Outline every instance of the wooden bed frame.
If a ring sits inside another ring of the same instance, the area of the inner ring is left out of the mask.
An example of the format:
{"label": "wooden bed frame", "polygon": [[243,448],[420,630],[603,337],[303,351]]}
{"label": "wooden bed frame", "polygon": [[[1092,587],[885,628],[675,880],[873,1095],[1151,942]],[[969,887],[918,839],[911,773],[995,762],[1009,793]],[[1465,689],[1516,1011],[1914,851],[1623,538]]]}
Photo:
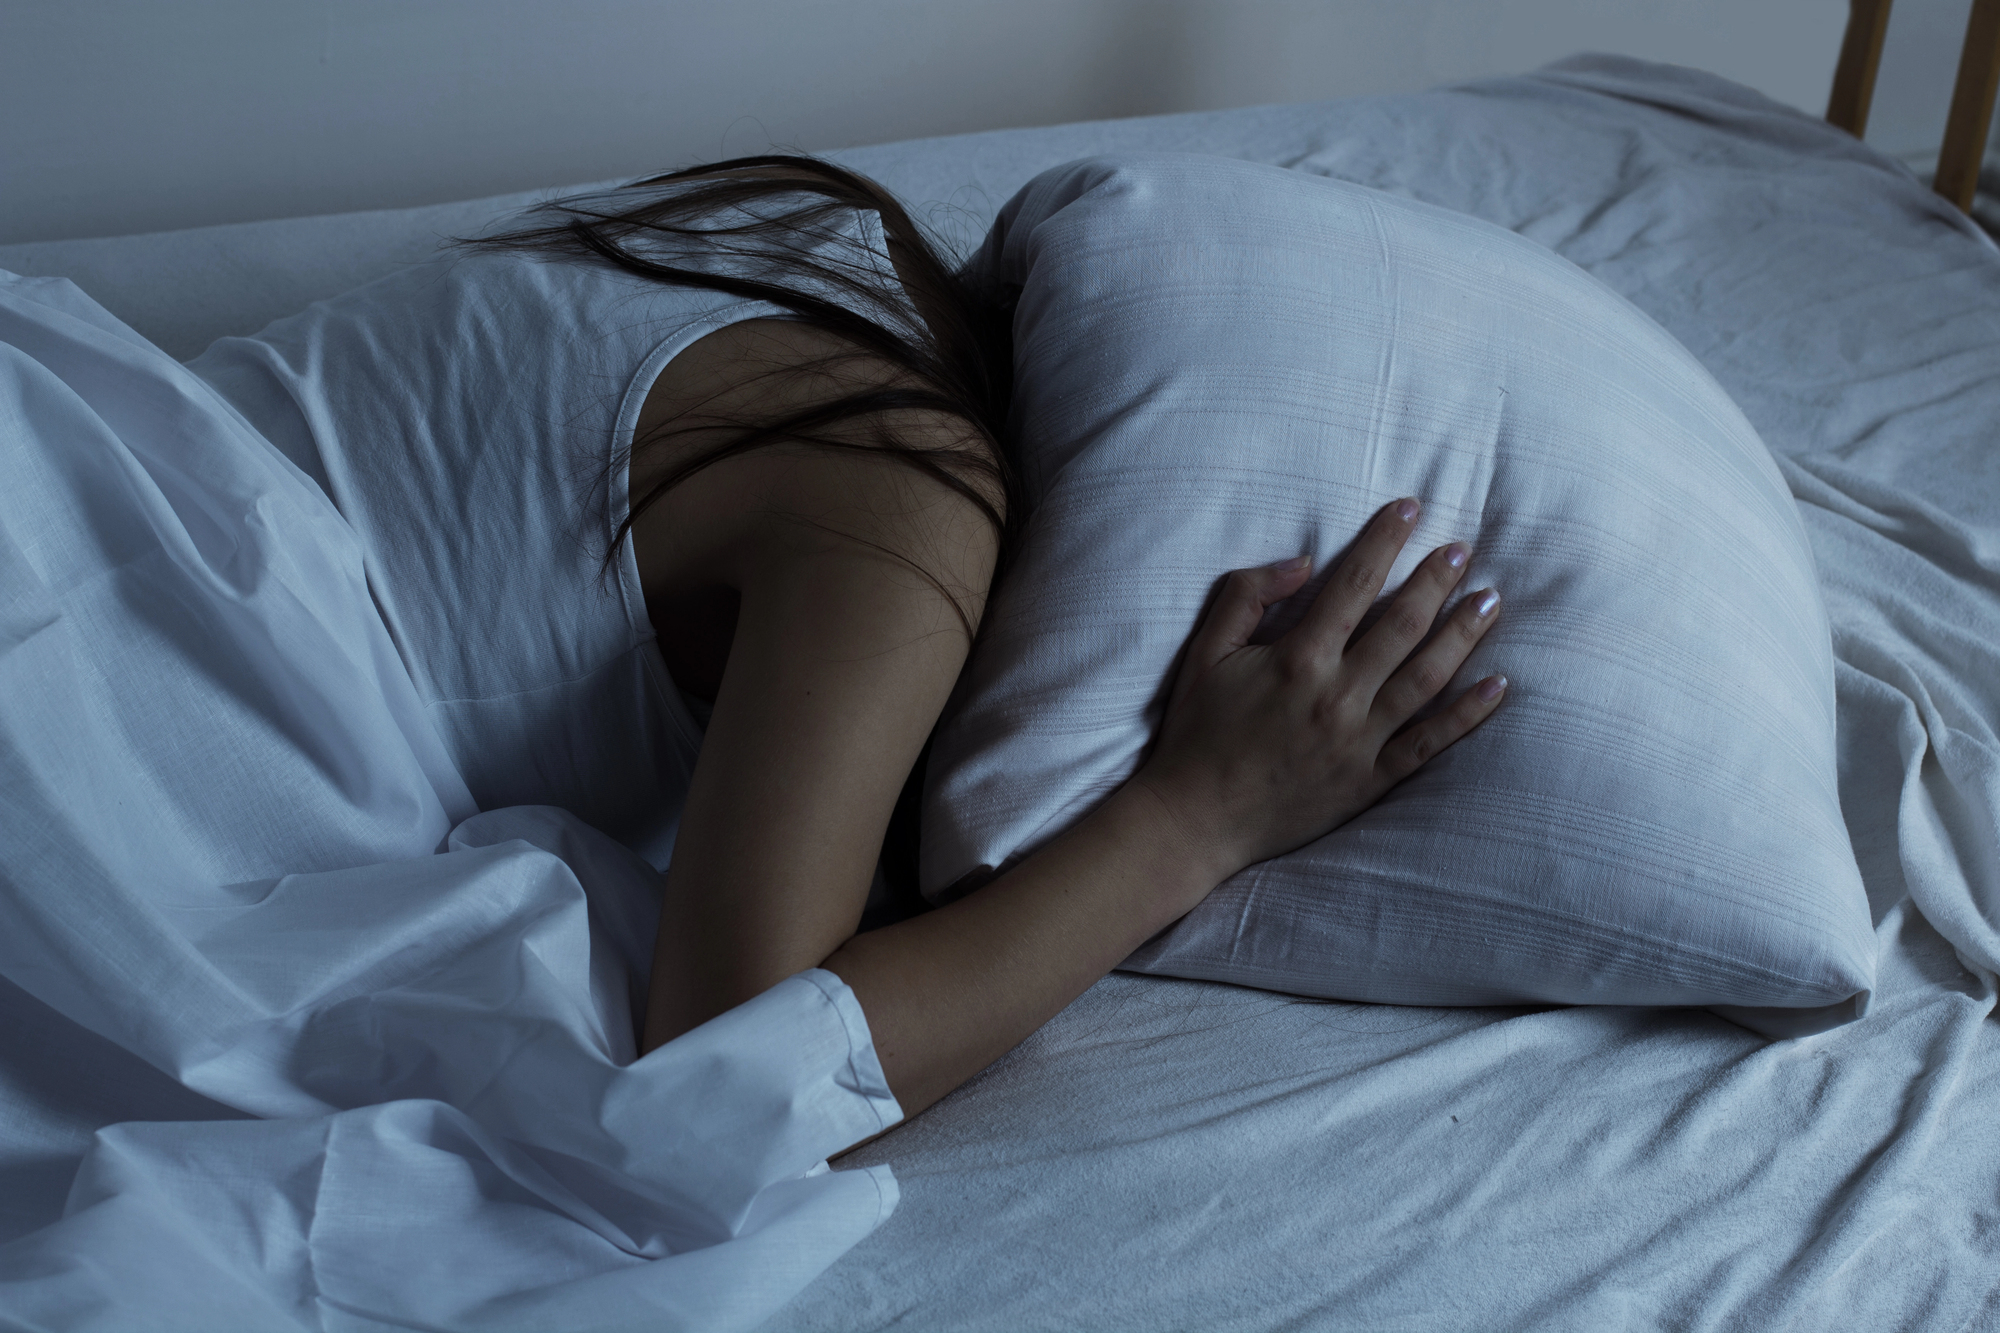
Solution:
{"label": "wooden bed frame", "polygon": [[[1933,189],[1965,212],[1971,210],[2000,83],[2000,0],[1973,0],[1946,126],[1933,179]],[[1893,0],[1850,0],[1850,14],[1834,76],[1825,119],[1859,137],[1864,133]]]}

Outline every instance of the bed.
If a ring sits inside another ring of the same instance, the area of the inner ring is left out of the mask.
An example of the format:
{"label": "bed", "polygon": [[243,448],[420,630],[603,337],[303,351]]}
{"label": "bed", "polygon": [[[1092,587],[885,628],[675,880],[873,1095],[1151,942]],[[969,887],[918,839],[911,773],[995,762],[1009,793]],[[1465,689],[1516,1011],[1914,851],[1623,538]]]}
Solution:
{"label": "bed", "polygon": [[[1881,951],[1873,1009],[1860,1021],[1809,1037],[1769,1042],[1704,1011],[1591,1008],[1428,1009],[1304,1000],[1260,990],[1116,972],[945,1102],[835,1164],[893,1168],[900,1202],[771,1314],[771,1329],[2000,1329],[2000,251],[1966,212],[1993,81],[1975,50],[1996,7],[1981,3],[1938,190],[1831,126],[1704,73],[1611,57],[1577,57],[1523,76],[1416,94],[909,141],[833,155],[894,189],[967,248],[1001,203],[1036,171],[1086,154],[1159,148],[1239,157],[1352,181],[1494,221],[1555,250],[1632,301],[1686,344],[1755,424],[1800,503],[1834,628],[1842,808],[1867,889]],[[175,358],[421,257],[441,234],[469,231],[536,197],[0,249],[0,269],[65,276]],[[20,1242],[61,1217],[80,1156],[115,1104],[118,1052],[9,987],[9,1036],[0,1048],[0,1240]],[[1885,5],[1857,4],[1835,99],[1836,119],[1863,121]],[[43,1327],[0,1295],[0,1326]],[[115,1072],[46,1075],[58,1060]]]}

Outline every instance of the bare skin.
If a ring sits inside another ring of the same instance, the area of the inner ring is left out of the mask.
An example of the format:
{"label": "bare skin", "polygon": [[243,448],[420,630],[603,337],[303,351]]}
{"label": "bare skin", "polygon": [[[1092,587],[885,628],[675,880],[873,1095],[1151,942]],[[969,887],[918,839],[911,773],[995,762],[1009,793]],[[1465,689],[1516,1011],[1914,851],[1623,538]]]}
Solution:
{"label": "bare skin", "polygon": [[[966,657],[967,640],[949,601],[915,571],[865,544],[872,541],[907,556],[956,592],[977,622],[997,550],[987,521],[963,498],[891,461],[776,445],[723,461],[678,485],[634,524],[635,553],[651,617],[677,682],[698,695],[714,687],[714,707],[668,871],[645,1039],[648,1050],[803,969],[820,964],[855,932],[892,807]],[[726,411],[734,394],[771,390],[754,375],[775,356],[803,359],[819,350],[816,333],[794,322],[750,320],[708,335],[669,364],[645,411],[702,401]],[[632,482],[638,493],[678,456],[642,454]],[[941,439],[957,424],[909,422],[905,439],[929,429]]]}
{"label": "bare skin", "polygon": [[[824,966],[850,985],[867,1017],[888,1084],[912,1116],[1006,1052],[1236,870],[1309,843],[1352,817],[1493,713],[1506,683],[1492,677],[1419,724],[1409,720],[1440,691],[1497,617],[1497,597],[1466,597],[1435,635],[1436,616],[1463,573],[1464,546],[1432,551],[1365,635],[1353,635],[1415,523],[1414,499],[1381,510],[1296,629],[1269,646],[1247,642],[1265,608],[1303,587],[1311,567],[1244,569],[1228,576],[1187,645],[1160,733],[1138,774],[1060,838],[966,899],[894,926],[855,936],[880,843],[896,798],[964,663],[970,644],[944,595],[908,568],[850,538],[881,543],[923,565],[978,615],[991,579],[997,543],[988,524],[964,498],[892,462],[781,445],[732,458],[688,479],[634,524],[635,548],[649,609],[677,683],[716,702],[669,868],[643,1046],[647,1051],[807,967]],[[762,320],[719,329],[677,356],[654,387],[640,424],[671,419],[702,404],[743,406],[771,389],[756,371],[825,350],[824,336],[791,322]],[[894,422],[903,439],[955,439],[953,421]],[[635,494],[673,460],[655,454],[634,464]],[[796,393],[835,391],[846,384],[800,385]],[[842,375],[889,375],[862,365]]]}
{"label": "bare skin", "polygon": [[1065,835],[980,891],[932,913],[849,940],[822,964],[848,982],[868,1015],[886,1076],[908,1111],[928,1105],[1005,1053],[1238,869],[1310,843],[1372,804],[1393,785],[1492,714],[1505,683],[1492,677],[1422,724],[1399,730],[1455,671],[1497,617],[1497,597],[1483,616],[1470,598],[1431,643],[1412,656],[1460,574],[1448,559],[1464,547],[1444,547],[1424,562],[1382,621],[1342,652],[1412,525],[1385,509],[1300,626],[1275,645],[1247,643],[1265,608],[1304,585],[1308,565],[1233,572],[1189,643],[1157,744],[1137,774]]}

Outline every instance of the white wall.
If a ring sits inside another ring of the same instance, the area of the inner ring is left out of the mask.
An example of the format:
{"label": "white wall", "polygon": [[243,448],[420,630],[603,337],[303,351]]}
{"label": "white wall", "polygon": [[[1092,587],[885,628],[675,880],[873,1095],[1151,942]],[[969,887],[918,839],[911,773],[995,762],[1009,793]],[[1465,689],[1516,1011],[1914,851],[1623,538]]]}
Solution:
{"label": "white wall", "polygon": [[[644,172],[784,144],[810,150],[983,128],[1416,89],[1473,76],[1517,72],[1577,50],[1610,50],[1707,68],[1820,113],[1847,8],[1841,0],[853,0],[0,0],[0,242],[124,233],[363,208],[404,206]],[[1907,5],[1962,5],[1966,0],[1904,0]]]}

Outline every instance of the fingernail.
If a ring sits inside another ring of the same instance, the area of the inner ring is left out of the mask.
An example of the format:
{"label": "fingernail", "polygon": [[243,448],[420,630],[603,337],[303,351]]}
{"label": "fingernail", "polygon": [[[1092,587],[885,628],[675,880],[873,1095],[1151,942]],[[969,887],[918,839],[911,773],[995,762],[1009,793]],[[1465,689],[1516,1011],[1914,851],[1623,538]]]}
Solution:
{"label": "fingernail", "polygon": [[1477,696],[1484,702],[1491,702],[1499,698],[1506,689],[1509,681],[1503,675],[1487,678],[1476,687]]}
{"label": "fingernail", "polygon": [[1420,507],[1418,501],[1413,498],[1407,498],[1398,502],[1395,511],[1398,517],[1405,522],[1413,521],[1417,517]]}
{"label": "fingernail", "polygon": [[1311,561],[1311,556],[1301,555],[1275,564],[1269,567],[1276,572],[1285,573],[1295,572],[1308,566]]}
{"label": "fingernail", "polygon": [[1474,612],[1477,617],[1484,618],[1491,615],[1499,600],[1497,592],[1489,588],[1478,596],[1474,604]]}
{"label": "fingernail", "polygon": [[1445,549],[1445,561],[1450,568],[1457,569],[1463,567],[1467,560],[1470,549],[1461,543],[1453,543]]}

